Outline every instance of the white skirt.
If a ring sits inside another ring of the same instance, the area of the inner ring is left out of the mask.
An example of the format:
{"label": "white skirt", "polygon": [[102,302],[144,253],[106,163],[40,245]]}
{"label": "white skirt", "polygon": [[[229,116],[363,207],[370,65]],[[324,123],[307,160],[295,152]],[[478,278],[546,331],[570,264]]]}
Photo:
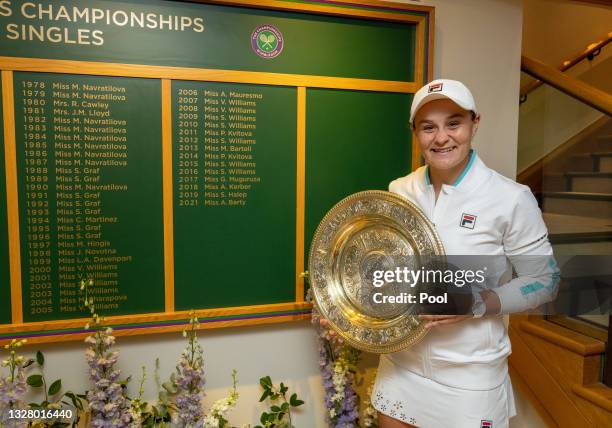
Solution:
{"label": "white skirt", "polygon": [[516,414],[513,391],[509,377],[498,387],[491,390],[480,391],[463,389],[446,386],[397,366],[382,354],[371,399],[374,408],[379,412],[396,419],[423,428],[508,428],[510,418]]}

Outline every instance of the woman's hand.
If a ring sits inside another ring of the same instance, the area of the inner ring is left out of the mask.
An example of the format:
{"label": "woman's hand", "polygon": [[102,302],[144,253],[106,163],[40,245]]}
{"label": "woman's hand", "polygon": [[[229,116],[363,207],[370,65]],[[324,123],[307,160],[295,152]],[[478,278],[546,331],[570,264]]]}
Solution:
{"label": "woman's hand", "polygon": [[321,328],[325,329],[330,336],[334,336],[336,335],[335,331],[334,331],[329,327],[329,323],[327,319],[322,317],[321,317],[319,321],[319,324]]}
{"label": "woman's hand", "polygon": [[343,340],[330,326],[328,320],[321,316],[320,316],[318,320],[320,336],[324,339],[335,344],[343,344]]}
{"label": "woman's hand", "polygon": [[419,318],[424,321],[428,321],[425,325],[426,329],[441,325],[445,325],[457,323],[473,318],[473,315],[469,314],[470,315],[419,315]]}

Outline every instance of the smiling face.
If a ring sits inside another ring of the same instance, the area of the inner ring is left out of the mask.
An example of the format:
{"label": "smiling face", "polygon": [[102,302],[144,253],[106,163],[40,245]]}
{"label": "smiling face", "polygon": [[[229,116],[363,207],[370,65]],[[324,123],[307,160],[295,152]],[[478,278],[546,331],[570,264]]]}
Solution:
{"label": "smiling face", "polygon": [[480,116],[463,109],[448,98],[432,100],[421,107],[414,117],[414,128],[417,140],[424,158],[429,167],[431,172],[452,181],[459,176],[467,163],[471,146],[471,141],[478,127]]}

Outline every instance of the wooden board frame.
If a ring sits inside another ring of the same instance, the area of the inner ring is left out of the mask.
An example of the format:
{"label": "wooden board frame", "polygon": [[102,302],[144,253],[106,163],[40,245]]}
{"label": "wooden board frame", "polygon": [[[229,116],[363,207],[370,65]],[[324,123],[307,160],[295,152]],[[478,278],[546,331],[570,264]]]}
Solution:
{"label": "wooden board frame", "polygon": [[[29,343],[61,342],[82,339],[91,333],[82,327],[89,321],[85,318],[78,319],[23,323],[17,176],[14,119],[13,72],[18,71],[161,79],[161,83],[164,244],[165,312],[161,313],[107,317],[107,325],[114,327],[116,336],[126,336],[181,331],[189,321],[188,311],[174,311],[173,207],[172,184],[172,132],[171,87],[172,80],[183,80],[292,86],[297,89],[296,240],[296,302],[196,310],[203,329],[266,324],[309,319],[312,305],[305,301],[303,272],[304,265],[306,102],[308,88],[322,88],[400,93],[413,93],[433,77],[434,7],[383,2],[374,0],[324,0],[312,1],[252,0],[192,0],[196,3],[202,3],[317,14],[416,24],[414,81],[410,82],[291,74],[129,64],[68,60],[59,60],[0,56],[0,67],[2,79],[4,123],[13,125],[4,128],[11,282],[12,324],[0,325],[0,345],[15,338],[28,338]],[[418,149],[414,144],[411,149],[412,170],[421,165]]]}

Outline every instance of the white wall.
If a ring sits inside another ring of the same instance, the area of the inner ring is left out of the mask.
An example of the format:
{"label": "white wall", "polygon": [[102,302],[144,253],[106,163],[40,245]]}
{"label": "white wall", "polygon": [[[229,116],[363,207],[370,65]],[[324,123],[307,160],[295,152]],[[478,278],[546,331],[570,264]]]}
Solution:
{"label": "white wall", "polygon": [[462,81],[471,89],[482,117],[478,133],[474,141],[474,146],[480,156],[488,166],[511,178],[516,177],[516,162],[518,122],[518,97],[519,91],[521,43],[522,9],[520,0],[439,0],[417,2],[405,1],[401,2],[436,6],[436,17],[434,78],[449,78]]}
{"label": "white wall", "polygon": [[582,51],[590,44],[603,38],[608,32],[612,31],[612,7],[584,2],[568,0],[524,0],[523,53],[552,66],[557,66],[574,55]]}
{"label": "white wall", "polygon": [[[516,168],[519,74],[521,43],[521,0],[433,0],[412,3],[434,5],[436,10],[434,77],[444,77],[462,80],[472,89],[482,115],[482,122],[475,146],[481,156],[488,165],[510,177],[515,177]],[[298,428],[325,427],[322,399],[322,387],[318,371],[318,356],[314,334],[307,322],[291,324],[211,331],[203,331],[200,336],[205,349],[208,403],[224,395],[230,384],[230,374],[232,367],[238,369],[241,397],[238,408],[232,415],[232,424],[255,423],[261,409],[257,404],[259,395],[258,378],[268,374],[276,381],[282,380],[304,397],[306,404],[293,422]],[[121,352],[119,364],[125,374],[139,375],[141,364],[147,364],[151,380],[155,356],[161,359],[162,376],[168,376],[183,346],[183,339],[177,334],[118,339],[118,346]],[[36,346],[46,353],[49,377],[62,377],[67,387],[80,391],[87,389],[82,344],[69,344]],[[154,384],[150,379],[146,384],[146,398],[155,398]],[[534,421],[529,427],[537,427],[540,422]],[[516,418],[514,424],[526,422]],[[370,359],[369,366],[376,364]]]}

